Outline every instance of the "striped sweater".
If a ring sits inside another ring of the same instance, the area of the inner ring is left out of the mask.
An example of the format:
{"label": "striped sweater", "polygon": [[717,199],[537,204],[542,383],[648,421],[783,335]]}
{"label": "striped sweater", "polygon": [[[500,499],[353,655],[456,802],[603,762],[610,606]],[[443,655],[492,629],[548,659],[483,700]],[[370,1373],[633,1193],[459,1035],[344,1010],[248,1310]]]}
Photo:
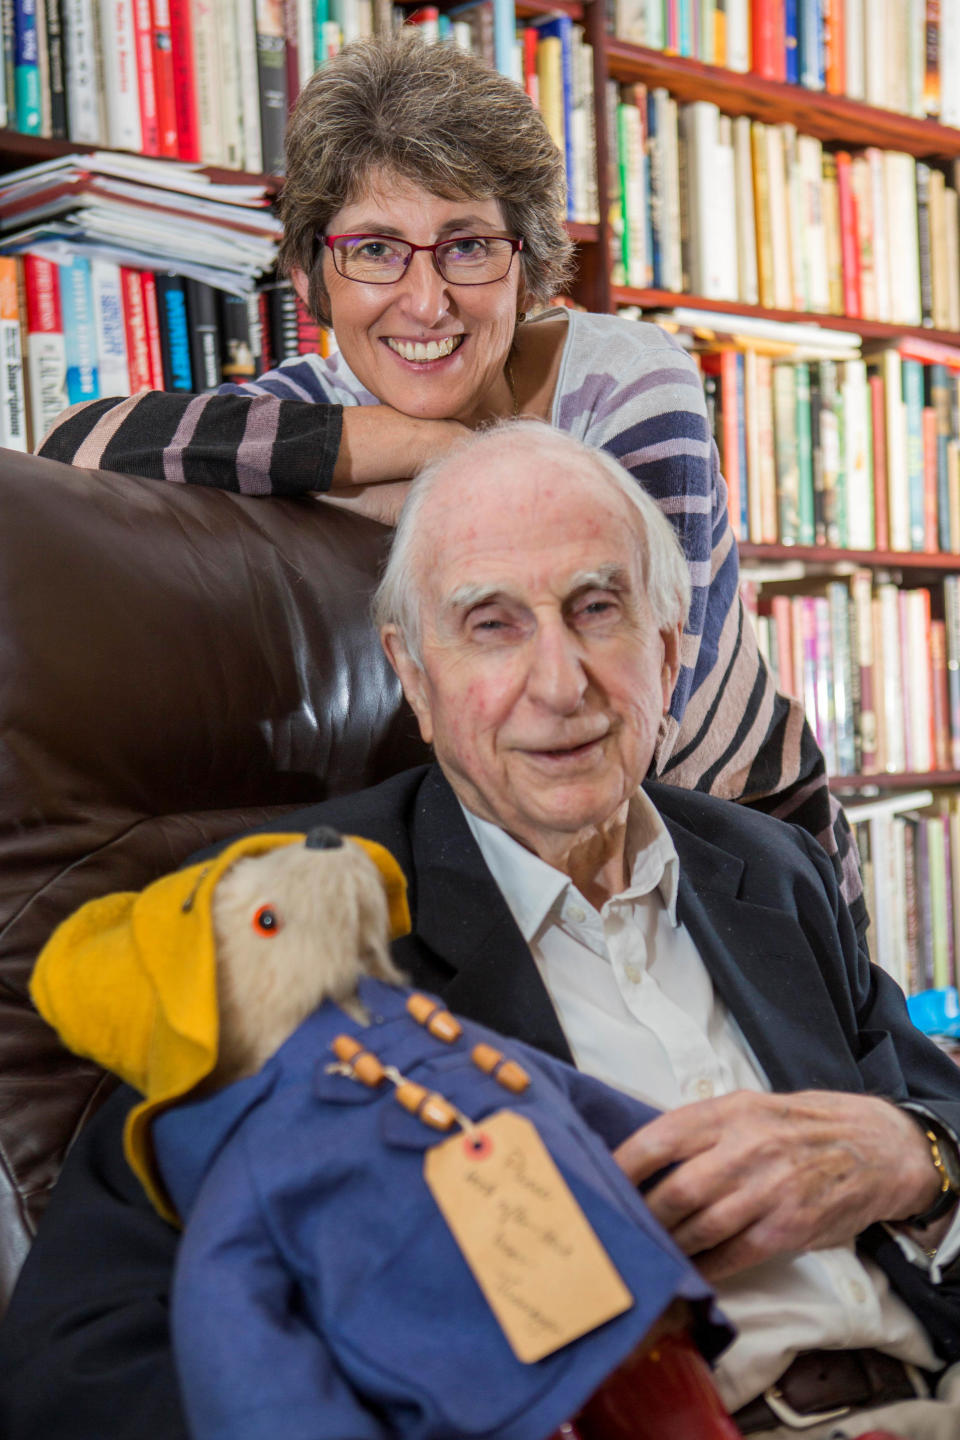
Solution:
{"label": "striped sweater", "polygon": [[[860,932],[867,923],[856,854],[844,814],[827,788],[825,764],[798,701],[779,695],[761,656],[739,596],[737,548],[728,522],[726,489],[708,424],[699,376],[688,355],[660,328],[615,316],[553,311],[526,323],[568,325],[551,417],[556,426],[613,455],[654,498],[674,527],[690,566],[693,600],[682,643],[681,668],[669,713],[661,727],[652,772],[659,780],[753,805],[808,829],[832,856]],[[286,362],[255,381],[197,397],[153,392],[123,400],[98,400],[67,412],[46,438],[39,453],[68,463],[173,481],[211,485],[255,495],[290,495],[329,488],[339,440],[342,406],[380,403],[354,377],[339,354],[327,360],[312,354]]]}

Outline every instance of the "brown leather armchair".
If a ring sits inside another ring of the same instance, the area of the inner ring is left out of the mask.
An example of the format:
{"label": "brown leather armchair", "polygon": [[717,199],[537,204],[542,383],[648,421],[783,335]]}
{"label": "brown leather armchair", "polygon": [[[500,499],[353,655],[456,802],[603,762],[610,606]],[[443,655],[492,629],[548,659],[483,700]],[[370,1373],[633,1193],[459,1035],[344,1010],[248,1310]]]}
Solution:
{"label": "brown leather armchair", "polygon": [[103,1099],[112,1082],[65,1051],[30,1006],[27,985],[36,954],[57,923],[87,899],[113,890],[138,889],[207,844],[310,802],[360,788],[424,758],[424,750],[368,619],[368,600],[389,534],[383,527],[311,500],[264,500],[74,468],[0,450],[0,1311],[4,1306],[59,1168],[78,1128]]}

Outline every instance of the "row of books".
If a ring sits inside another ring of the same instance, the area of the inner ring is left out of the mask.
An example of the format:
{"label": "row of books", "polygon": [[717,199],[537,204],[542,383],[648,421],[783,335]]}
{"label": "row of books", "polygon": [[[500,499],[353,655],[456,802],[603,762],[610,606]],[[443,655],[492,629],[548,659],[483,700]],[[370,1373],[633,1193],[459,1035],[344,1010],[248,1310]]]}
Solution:
{"label": "row of books", "polygon": [[75,256],[61,263],[29,253],[21,257],[0,257],[0,446],[24,451],[36,448],[54,421],[68,405],[112,395],[125,395],[147,388],[188,391],[212,389],[226,381],[242,382],[286,358],[322,349],[322,339],[287,281],[268,284],[245,296],[219,291],[193,278],[122,267],[108,260]]}
{"label": "row of books", "polygon": [[960,0],[805,0],[613,0],[613,29],[619,38],[741,72],[752,71],[768,79],[796,84],[813,91],[825,91],[917,117],[931,117],[949,125],[960,125]]}
{"label": "row of books", "polygon": [[[904,337],[895,345],[865,345],[865,354],[821,351],[824,358],[803,359],[803,349],[744,333],[699,340],[695,355],[702,373],[711,423],[727,485],[731,525],[737,538],[763,544],[822,546],[840,549],[960,554],[960,350],[922,337]],[[678,317],[704,314],[680,309],[662,318],[673,328]],[[835,339],[859,341],[859,337],[833,331]]]}
{"label": "row of books", "polygon": [[767,125],[744,116],[725,116],[709,101],[679,105],[664,88],[611,85],[608,95],[611,131],[617,138],[611,179],[614,284],[666,289],[782,310],[825,313],[954,331],[960,328],[960,172],[952,161],[948,171],[903,153],[870,147],[859,153],[827,150],[818,138],[798,133],[792,124]]}
{"label": "row of books", "polygon": [[920,1007],[911,1003],[911,1016],[918,1025],[945,1016],[944,998],[925,994],[956,986],[960,969],[960,795],[926,791],[848,807],[847,811],[859,849],[866,904],[873,923],[868,936],[873,960],[887,970],[910,998],[919,996],[942,1003]]}
{"label": "row of books", "polygon": [[[6,46],[0,73],[0,123],[22,132],[256,173],[283,172],[283,136],[289,109],[311,74],[347,41],[372,33],[376,24],[394,27],[408,18],[401,7],[367,0],[0,0]],[[592,54],[581,27],[562,14],[520,28],[508,56],[516,78],[542,107],[555,140],[566,155],[571,194],[570,219],[597,221]],[[492,0],[476,0],[443,14],[435,7],[423,7],[410,17],[427,40],[448,39],[495,62],[497,45]]]}
{"label": "row of books", "polygon": [[814,577],[773,587],[744,581],[745,602],[754,615],[760,647],[782,691],[800,700],[833,776],[845,776],[960,771],[960,576],[949,575],[932,587],[906,588],[863,568],[847,578],[817,582]]}

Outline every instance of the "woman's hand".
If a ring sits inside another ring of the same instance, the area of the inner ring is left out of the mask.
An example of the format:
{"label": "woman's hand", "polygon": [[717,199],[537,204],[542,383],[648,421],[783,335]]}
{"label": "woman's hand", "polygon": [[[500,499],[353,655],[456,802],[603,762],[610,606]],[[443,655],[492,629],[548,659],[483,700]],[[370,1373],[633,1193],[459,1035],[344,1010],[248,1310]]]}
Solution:
{"label": "woman's hand", "polygon": [[340,447],[334,470],[331,496],[357,499],[357,489],[411,478],[428,462],[444,455],[470,433],[466,427],[454,420],[428,420],[411,417],[384,405],[377,406],[344,406]]}
{"label": "woman's hand", "polygon": [[390,527],[395,527],[403,502],[412,482],[408,480],[386,482],[352,486],[334,487],[331,491],[319,496],[322,501],[367,517]]}

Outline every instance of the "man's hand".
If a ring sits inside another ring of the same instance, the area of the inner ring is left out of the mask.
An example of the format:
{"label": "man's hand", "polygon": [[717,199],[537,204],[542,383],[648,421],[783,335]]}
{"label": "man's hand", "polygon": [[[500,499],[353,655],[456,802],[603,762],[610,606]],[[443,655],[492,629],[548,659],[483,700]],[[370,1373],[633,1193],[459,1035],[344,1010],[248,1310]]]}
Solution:
{"label": "man's hand", "polygon": [[911,1117],[880,1098],[823,1091],[808,1091],[787,1095],[739,1091],[720,1098],[696,1103],[665,1113],[627,1138],[613,1155],[632,1182],[639,1184],[666,1166],[676,1166],[644,1196],[650,1209],[684,1252],[695,1257],[705,1277],[714,1282],[780,1254],[820,1249],[848,1242],[875,1220],[897,1221],[926,1210],[937,1197],[939,1181],[926,1140]]}

